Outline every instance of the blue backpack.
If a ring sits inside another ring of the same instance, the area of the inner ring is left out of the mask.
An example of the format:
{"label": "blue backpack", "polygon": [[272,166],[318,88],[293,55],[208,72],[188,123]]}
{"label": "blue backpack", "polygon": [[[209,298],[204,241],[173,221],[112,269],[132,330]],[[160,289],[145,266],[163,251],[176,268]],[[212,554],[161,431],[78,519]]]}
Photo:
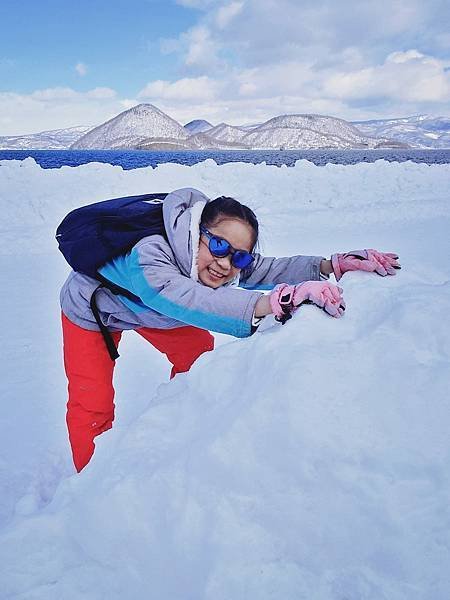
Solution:
{"label": "blue backpack", "polygon": [[75,270],[98,279],[98,269],[114,258],[129,251],[140,239],[149,235],[157,234],[166,236],[162,212],[162,205],[167,193],[123,197],[99,202],[78,208],[70,212],[63,220],[57,229],[56,236],[60,250],[71,267]]}
{"label": "blue backpack", "polygon": [[119,355],[111,335],[101,320],[96,301],[96,293],[100,287],[106,287],[115,294],[123,295],[133,300],[140,300],[130,292],[108,281],[98,273],[98,269],[114,258],[129,251],[143,237],[158,234],[167,238],[163,219],[162,206],[167,193],[124,197],[99,202],[78,208],[70,212],[57,228],[56,235],[60,250],[71,267],[75,270],[98,280],[100,284],[93,293],[90,302],[91,309],[102,334],[112,360],[116,359]]}

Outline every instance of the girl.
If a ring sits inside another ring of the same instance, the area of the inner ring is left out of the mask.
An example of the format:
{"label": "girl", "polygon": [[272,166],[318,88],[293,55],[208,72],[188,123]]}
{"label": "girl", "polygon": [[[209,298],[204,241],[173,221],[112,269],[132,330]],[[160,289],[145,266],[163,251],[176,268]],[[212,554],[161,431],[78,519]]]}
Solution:
{"label": "girl", "polygon": [[[271,313],[283,324],[302,303],[313,303],[335,318],[342,316],[345,308],[341,288],[325,281],[332,272],[338,281],[346,271],[357,269],[392,275],[399,266],[396,255],[367,250],[335,255],[329,261],[320,256],[296,256],[285,258],[263,257],[255,251],[258,239],[258,223],[253,211],[231,198],[221,197],[211,201],[198,190],[186,188],[168,194],[163,203],[163,214],[166,236],[152,235],[141,239],[128,254],[116,258],[100,269],[100,276],[132,293],[135,298],[115,295],[105,287],[96,292],[98,314],[118,347],[123,329],[134,329],[168,358],[172,365],[171,378],[189,369],[199,355],[214,348],[214,339],[209,330],[244,338],[254,333],[263,317]],[[114,416],[113,361],[110,357],[91,308],[91,299],[99,282],[74,270],[64,285],[61,294],[65,370],[68,380],[67,424],[74,463],[78,473],[86,466],[94,453],[94,437],[112,427]],[[268,296],[257,290],[272,290]]]}

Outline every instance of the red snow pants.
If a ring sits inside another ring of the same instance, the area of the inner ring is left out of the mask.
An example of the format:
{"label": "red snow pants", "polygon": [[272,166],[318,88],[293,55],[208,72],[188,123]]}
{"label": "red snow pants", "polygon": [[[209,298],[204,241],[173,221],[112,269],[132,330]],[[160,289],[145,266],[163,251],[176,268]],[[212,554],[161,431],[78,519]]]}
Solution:
{"label": "red snow pants", "polygon": [[[74,464],[79,473],[90,460],[94,452],[94,437],[111,428],[114,418],[114,399],[113,376],[115,362],[110,358],[101,332],[84,329],[73,323],[62,313],[64,364],[68,382],[68,398],[66,419]],[[167,357],[172,364],[171,379],[179,372],[186,372],[200,355],[214,348],[214,337],[207,331],[191,326],[169,329],[142,328],[135,330]],[[113,332],[112,335],[117,348],[122,332]]]}

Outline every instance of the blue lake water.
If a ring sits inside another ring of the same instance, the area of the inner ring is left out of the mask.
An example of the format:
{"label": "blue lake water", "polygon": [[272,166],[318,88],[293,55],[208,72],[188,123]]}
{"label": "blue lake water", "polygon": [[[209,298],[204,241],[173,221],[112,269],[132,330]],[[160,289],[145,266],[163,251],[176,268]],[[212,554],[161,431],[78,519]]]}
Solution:
{"label": "blue lake water", "polygon": [[154,167],[164,163],[176,163],[190,166],[211,158],[218,164],[233,162],[264,163],[279,166],[283,165],[294,166],[296,161],[304,159],[320,166],[330,163],[348,165],[364,162],[372,162],[382,159],[391,162],[404,162],[409,160],[417,163],[434,164],[450,164],[450,149],[428,150],[417,149],[405,150],[377,149],[379,150],[269,150],[247,151],[232,150],[220,151],[213,150],[203,151],[163,151],[125,150],[0,150],[0,160],[23,160],[31,156],[42,168],[58,168],[62,166],[77,166],[92,162],[99,162],[119,165],[126,170],[150,166]]}

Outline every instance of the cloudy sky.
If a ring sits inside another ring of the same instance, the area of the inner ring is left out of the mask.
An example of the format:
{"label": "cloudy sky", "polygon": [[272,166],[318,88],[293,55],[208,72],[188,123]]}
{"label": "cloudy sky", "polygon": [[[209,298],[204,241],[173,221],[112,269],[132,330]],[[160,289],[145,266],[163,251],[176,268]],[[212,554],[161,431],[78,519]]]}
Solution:
{"label": "cloudy sky", "polygon": [[450,116],[450,1],[446,0],[81,0],[72,3],[59,0],[0,0],[0,136],[20,134],[81,125],[97,125],[140,102],[152,103],[183,124],[195,118],[205,118],[212,123],[251,124],[286,113],[312,113],[329,115],[351,120],[405,116],[422,113]]}

